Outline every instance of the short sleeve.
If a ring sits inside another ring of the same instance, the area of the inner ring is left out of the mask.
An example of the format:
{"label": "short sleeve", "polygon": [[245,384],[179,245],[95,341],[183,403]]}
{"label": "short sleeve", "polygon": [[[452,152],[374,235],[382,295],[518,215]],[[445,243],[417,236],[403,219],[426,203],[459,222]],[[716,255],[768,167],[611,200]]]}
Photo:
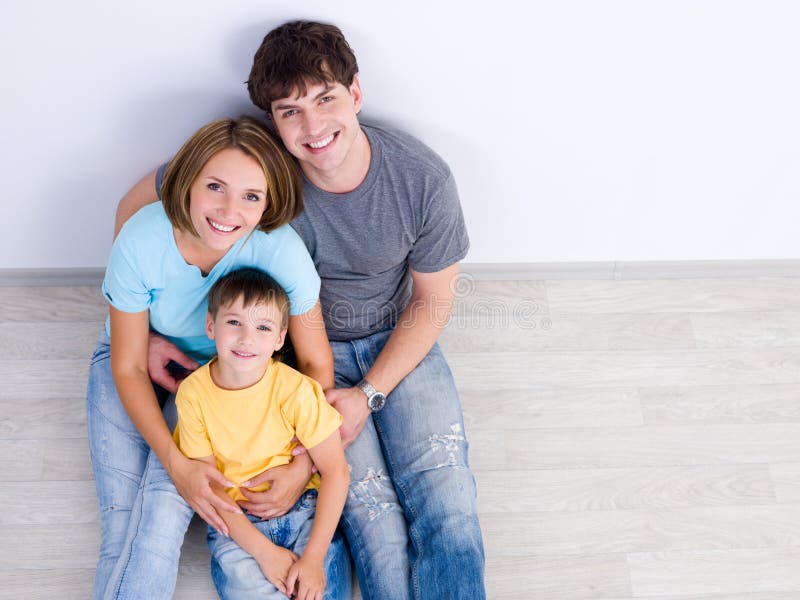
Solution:
{"label": "short sleeve", "polygon": [[118,310],[129,313],[142,312],[148,308],[152,300],[151,292],[145,283],[141,274],[134,264],[134,257],[128,242],[124,227],[113,245],[102,286],[103,293],[109,303]]}
{"label": "short sleeve", "polygon": [[164,163],[157,169],[155,179],[155,190],[157,198],[161,201],[161,188],[165,172],[169,163]]}
{"label": "short sleeve", "polygon": [[295,434],[300,442],[307,448],[313,448],[338,430],[342,422],[342,417],[326,400],[322,389],[319,383],[305,376],[303,381],[295,392],[282,406],[283,416],[295,427]]}
{"label": "short sleeve", "polygon": [[441,270],[463,259],[466,255],[469,248],[469,240],[456,185],[452,173],[448,170],[447,178],[439,189],[424,206],[421,230],[411,250],[408,263],[410,268],[416,271],[430,273]]}
{"label": "short sleeve", "polygon": [[176,406],[178,414],[178,421],[175,431],[174,438],[176,443],[184,455],[189,458],[199,458],[213,455],[213,451],[204,421],[191,386],[185,380],[178,390],[176,398]]}

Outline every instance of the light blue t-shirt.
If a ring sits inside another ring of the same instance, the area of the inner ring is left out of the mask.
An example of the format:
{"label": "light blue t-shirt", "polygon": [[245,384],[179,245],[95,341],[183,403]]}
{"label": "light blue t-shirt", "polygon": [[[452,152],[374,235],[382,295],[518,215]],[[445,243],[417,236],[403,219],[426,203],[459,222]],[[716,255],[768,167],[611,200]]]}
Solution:
{"label": "light blue t-shirt", "polygon": [[304,243],[290,226],[286,225],[267,233],[258,230],[236,242],[205,278],[198,267],[187,264],[177,248],[171,224],[160,201],[142,208],[126,222],[113,245],[102,287],[104,295],[113,307],[124,312],[132,313],[149,310],[150,328],[173,342],[184,352],[199,362],[206,362],[217,353],[214,344],[205,334],[208,292],[216,281],[230,271],[244,267],[256,267],[269,273],[286,291],[289,297],[291,315],[303,314],[315,305],[319,297],[320,281]]}

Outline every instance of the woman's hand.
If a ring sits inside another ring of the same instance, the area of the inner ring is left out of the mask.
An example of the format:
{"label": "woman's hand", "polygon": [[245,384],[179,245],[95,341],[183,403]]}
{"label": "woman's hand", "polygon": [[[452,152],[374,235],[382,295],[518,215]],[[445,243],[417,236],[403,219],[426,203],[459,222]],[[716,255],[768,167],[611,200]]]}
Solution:
{"label": "woman's hand", "polygon": [[228,498],[224,499],[215,494],[211,487],[211,482],[216,482],[222,487],[232,487],[236,485],[227,480],[221,472],[215,467],[198,460],[188,459],[176,450],[178,455],[171,461],[169,474],[179,493],[200,517],[220,533],[227,536],[229,532],[225,522],[220,516],[218,511],[226,511],[237,514],[243,514],[238,505]]}
{"label": "woman's hand", "polygon": [[[303,492],[311,476],[311,460],[308,454],[299,454],[288,464],[268,469],[241,485],[240,490],[247,500],[239,503],[247,512],[264,520],[284,515],[293,507]],[[266,482],[270,482],[270,488],[265,492],[253,492],[244,488],[258,486]]]}

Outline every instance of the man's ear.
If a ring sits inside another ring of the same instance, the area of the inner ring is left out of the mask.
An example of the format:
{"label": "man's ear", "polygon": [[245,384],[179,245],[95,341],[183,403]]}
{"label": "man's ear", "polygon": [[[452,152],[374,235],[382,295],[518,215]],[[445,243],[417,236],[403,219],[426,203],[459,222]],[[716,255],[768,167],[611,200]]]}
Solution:
{"label": "man's ear", "polygon": [[357,73],[353,79],[353,81],[350,86],[349,91],[353,99],[355,112],[359,113],[362,107],[363,101],[363,94],[360,85],[360,81]]}
{"label": "man's ear", "polygon": [[214,327],[212,315],[209,311],[206,316],[206,334],[209,339],[214,339]]}

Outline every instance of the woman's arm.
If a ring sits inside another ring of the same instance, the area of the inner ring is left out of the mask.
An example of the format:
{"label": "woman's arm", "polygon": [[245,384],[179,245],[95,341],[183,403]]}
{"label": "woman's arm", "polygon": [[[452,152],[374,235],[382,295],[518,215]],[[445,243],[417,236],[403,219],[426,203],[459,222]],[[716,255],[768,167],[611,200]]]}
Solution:
{"label": "woman's arm", "polygon": [[313,308],[307,312],[300,315],[290,316],[288,330],[297,360],[297,367],[299,371],[319,382],[325,390],[334,388],[334,380],[333,357],[325,329],[320,302],[318,300]]}
{"label": "woman's arm", "polygon": [[217,511],[224,510],[235,512],[239,510],[220,500],[211,489],[209,481],[217,481],[223,486],[229,483],[216,468],[212,468],[204,463],[187,459],[176,446],[162,415],[147,369],[147,359],[149,339],[149,311],[128,314],[109,306],[111,321],[111,368],[120,399],[130,418],[150,447],[154,451],[175,484],[178,491],[201,517],[218,530],[226,532],[227,527]]}

